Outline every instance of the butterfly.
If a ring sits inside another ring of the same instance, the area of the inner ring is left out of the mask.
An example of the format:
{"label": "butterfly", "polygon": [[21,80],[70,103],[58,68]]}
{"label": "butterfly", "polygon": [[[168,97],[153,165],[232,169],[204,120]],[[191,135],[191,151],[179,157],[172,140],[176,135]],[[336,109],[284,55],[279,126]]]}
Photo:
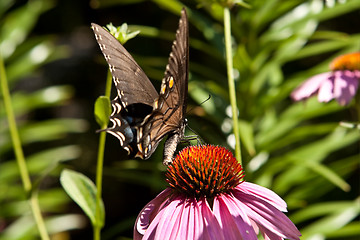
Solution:
{"label": "butterfly", "polygon": [[144,72],[118,40],[105,29],[92,22],[92,27],[95,37],[106,60],[109,66],[117,92],[117,96],[111,102],[113,111],[110,116],[111,126],[103,130],[118,138],[122,147],[127,151],[130,158],[137,157],[147,159],[153,154],[161,140],[166,136],[168,136],[165,142],[163,164],[167,165],[171,164],[174,153],[179,142],[184,139],[184,133],[187,122],[185,115],[187,105],[188,83],[189,44],[188,23],[186,9],[182,9],[175,41],[173,42],[171,51],[166,68],[164,77],[161,84],[160,92],[158,93]]}

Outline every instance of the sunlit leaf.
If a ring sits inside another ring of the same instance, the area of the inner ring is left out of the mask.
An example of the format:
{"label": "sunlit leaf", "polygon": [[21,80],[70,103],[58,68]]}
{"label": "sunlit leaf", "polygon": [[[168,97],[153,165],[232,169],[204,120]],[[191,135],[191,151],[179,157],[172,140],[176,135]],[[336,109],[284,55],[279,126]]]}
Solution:
{"label": "sunlit leaf", "polygon": [[64,169],[61,174],[60,181],[63,187],[70,197],[79,205],[89,218],[94,226],[103,226],[104,222],[104,214],[105,214],[103,202],[101,201],[100,206],[99,204],[100,210],[100,219],[96,219],[96,188],[93,182],[83,174],[70,170]]}
{"label": "sunlit leaf", "polygon": [[104,96],[100,96],[96,101],[94,110],[95,118],[100,127],[102,127],[107,126],[111,112],[111,107],[109,98]]}

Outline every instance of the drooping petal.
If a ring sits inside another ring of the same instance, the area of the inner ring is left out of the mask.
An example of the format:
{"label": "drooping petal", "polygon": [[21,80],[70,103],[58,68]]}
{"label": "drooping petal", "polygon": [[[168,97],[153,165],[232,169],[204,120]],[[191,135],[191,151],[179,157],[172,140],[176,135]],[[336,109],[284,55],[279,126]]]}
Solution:
{"label": "drooping petal", "polygon": [[234,191],[240,191],[244,193],[252,195],[258,198],[262,199],[271,204],[278,209],[283,212],[287,212],[287,205],[285,201],[275,193],[272,191],[266,188],[259,185],[244,181],[235,188]]}
{"label": "drooping petal", "polygon": [[188,200],[185,207],[189,209],[188,213],[188,221],[184,221],[183,225],[187,228],[187,232],[186,236],[181,236],[177,239],[197,239],[210,240],[214,239],[224,240],[221,228],[215,217],[212,212],[205,198],[197,199],[193,198]]}
{"label": "drooping petal", "polygon": [[218,221],[211,210],[209,205],[206,199],[204,198],[200,198],[198,202],[198,204],[200,208],[200,216],[203,219],[199,219],[204,227],[203,228],[204,230],[199,239],[205,240],[208,239],[221,240],[225,240],[223,229],[221,227]]}
{"label": "drooping petal", "polygon": [[285,238],[298,240],[301,235],[294,224],[290,220],[287,216],[272,205],[265,201],[252,195],[251,195],[237,191],[233,193],[234,195],[236,203],[244,210],[249,217],[259,225],[260,231],[263,229],[267,229],[269,231],[282,238]]}
{"label": "drooping petal", "polygon": [[[183,218],[182,226],[180,227],[180,232],[185,233],[187,234],[183,236],[186,238],[179,238],[182,239],[196,239],[195,236],[195,231],[199,229],[195,229],[195,208],[197,208],[198,207],[196,201],[196,199],[192,198],[190,200],[189,198],[186,204],[183,213]],[[187,229],[184,231],[181,230],[183,228]]]}
{"label": "drooping petal", "polygon": [[318,94],[318,101],[321,102],[328,102],[334,98],[334,92],[333,94],[334,88],[334,77],[333,75],[328,78],[329,79],[324,80],[319,89]]}
{"label": "drooping petal", "polygon": [[285,239],[281,237],[266,229],[261,226],[259,226],[260,231],[262,234],[264,238],[264,240],[282,240]]}
{"label": "drooping petal", "polygon": [[186,198],[182,196],[178,196],[165,200],[167,204],[162,204],[163,208],[159,209],[155,217],[144,231],[142,233],[144,234],[137,233],[136,236],[134,232],[134,239],[150,240],[172,240],[181,239],[216,240],[224,240],[223,231],[220,226],[210,208],[205,198],[198,201],[194,198]]}
{"label": "drooping petal", "polygon": [[148,233],[152,224],[157,224],[157,230],[155,234],[154,238],[150,238],[148,239],[165,240],[176,239],[172,237],[177,234],[179,227],[179,223],[181,220],[182,213],[184,206],[185,199],[179,197],[175,197],[177,198],[172,199],[170,203],[164,208],[160,211],[154,219],[144,237],[144,238],[148,236]]}
{"label": "drooping petal", "polygon": [[255,223],[257,222],[255,222],[250,218],[249,217],[252,226],[257,236],[259,233],[259,226]]}
{"label": "drooping petal", "polygon": [[331,74],[330,72],[325,72],[327,73],[322,73],[314,76],[305,81],[305,82],[296,89],[291,93],[291,96],[294,101],[299,101],[308,98],[316,93],[322,84],[326,79],[328,79]]}
{"label": "drooping petal", "polygon": [[346,71],[337,71],[334,73],[335,77],[334,82],[334,96],[337,100],[339,104],[343,106],[348,104],[355,95],[359,84],[360,78],[357,77],[355,72],[344,70]]}
{"label": "drooping petal", "polygon": [[[203,218],[203,215],[201,211],[201,204],[198,202],[196,202],[196,206],[194,208],[194,214],[193,212],[194,218],[194,239],[201,239],[200,236],[209,237],[206,235],[208,235],[205,229]],[[205,230],[202,230],[203,229]]]}
{"label": "drooping petal", "polygon": [[163,191],[155,198],[146,205],[140,212],[136,220],[134,230],[134,238],[135,240],[140,239],[142,239],[142,235],[144,235],[149,226],[150,223],[157,213],[159,209],[160,208],[161,208],[171,192],[171,189],[168,188]]}
{"label": "drooping petal", "polygon": [[213,210],[214,214],[217,218],[224,233],[225,239],[234,240],[240,239],[247,240],[257,240],[257,236],[251,224],[250,220],[244,211],[236,205],[232,199],[229,195],[220,195],[215,197],[214,201]]}
{"label": "drooping petal", "polygon": [[354,70],[353,72],[355,77],[360,81],[360,70]]}
{"label": "drooping petal", "polygon": [[194,217],[195,212],[195,208],[197,208],[198,207],[195,198],[186,198],[185,202],[183,204],[183,208],[178,223],[176,223],[179,227],[177,232],[173,231],[172,235],[173,235],[172,239],[198,239],[194,237],[195,231],[195,230],[199,231],[199,229],[195,229],[195,215]]}

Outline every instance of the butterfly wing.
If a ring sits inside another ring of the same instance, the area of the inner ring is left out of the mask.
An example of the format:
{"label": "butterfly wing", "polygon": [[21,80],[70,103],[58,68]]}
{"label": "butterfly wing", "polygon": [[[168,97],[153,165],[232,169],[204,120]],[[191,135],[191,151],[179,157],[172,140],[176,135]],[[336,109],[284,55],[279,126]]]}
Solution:
{"label": "butterfly wing", "polygon": [[95,37],[106,60],[109,66],[117,92],[117,97],[111,102],[113,110],[110,119],[112,126],[104,130],[118,138],[122,147],[128,151],[131,157],[137,155],[137,133],[135,128],[142,122],[147,115],[151,114],[154,101],[158,98],[158,94],[154,87],[144,72],[127,51],[119,42],[115,37],[99,25],[92,23],[92,27]]}
{"label": "butterfly wing", "polygon": [[92,27],[97,41],[104,56],[109,66],[110,71],[113,77],[113,80],[117,90],[117,93],[124,107],[134,103],[143,103],[152,106],[153,102],[158,98],[158,94],[153,85],[144,72],[129,53],[127,51],[113,35],[99,25],[92,23]]}
{"label": "butterfly wing", "polygon": [[185,115],[187,103],[188,83],[189,42],[188,38],[188,22],[185,9],[182,10],[178,29],[176,33],[176,38],[172,46],[172,50],[170,54],[168,65],[166,66],[165,75],[163,79],[159,96],[154,102],[153,107],[153,113],[149,115],[145,118],[143,123],[138,129],[138,148],[143,154],[145,158],[147,158],[152,155],[162,138],[167,135],[176,135],[176,139],[172,138],[175,146],[175,150],[170,150],[171,159],[176,148],[177,143],[184,137]]}

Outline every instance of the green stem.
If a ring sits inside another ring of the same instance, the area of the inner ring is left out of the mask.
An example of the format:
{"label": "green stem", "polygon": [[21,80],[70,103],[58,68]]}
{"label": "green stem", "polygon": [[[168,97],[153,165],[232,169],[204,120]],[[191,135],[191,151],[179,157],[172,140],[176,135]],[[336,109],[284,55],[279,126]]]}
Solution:
{"label": "green stem", "polygon": [[111,91],[112,81],[112,76],[110,72],[111,71],[108,71],[106,84],[105,89],[105,96],[110,98]]}
{"label": "green stem", "polygon": [[[100,208],[102,192],[102,182],[103,168],[104,156],[105,148],[106,136],[106,132],[101,132],[100,135],[99,139],[99,143],[97,159],[96,180],[97,191],[96,200],[96,218],[98,222],[102,222],[100,219],[102,218]],[[110,97],[112,80],[112,77],[109,71],[108,74],[106,83],[105,96]],[[101,229],[103,226],[97,223],[94,227],[94,240],[100,240],[101,238]],[[107,127],[106,125],[105,125],[100,127],[103,129]]]}
{"label": "green stem", "polygon": [[46,229],[44,221],[42,217],[38,201],[37,196],[34,192],[31,192],[32,188],[32,184],[29,175],[25,160],[18,131],[12,106],[10,94],[8,86],[6,73],[4,63],[2,58],[0,55],[0,81],[5,108],[6,113],[8,120],[11,137],[18,167],[19,167],[20,174],[24,189],[27,195],[31,194],[29,200],[33,215],[41,237],[44,240],[48,240],[50,239]]}
{"label": "green stem", "polygon": [[37,192],[34,192],[31,194],[30,203],[35,221],[36,221],[39,232],[42,240],[50,240],[45,224],[43,219],[39,205]]}
{"label": "green stem", "polygon": [[228,81],[229,89],[230,103],[232,108],[233,128],[235,139],[235,155],[240,164],[242,163],[241,155],[239,127],[238,122],[237,108],[236,97],[235,86],[233,74],[233,60],[232,56],[231,35],[231,27],[230,10],[228,7],[224,7],[224,25],[225,37],[226,59],[227,67]]}

